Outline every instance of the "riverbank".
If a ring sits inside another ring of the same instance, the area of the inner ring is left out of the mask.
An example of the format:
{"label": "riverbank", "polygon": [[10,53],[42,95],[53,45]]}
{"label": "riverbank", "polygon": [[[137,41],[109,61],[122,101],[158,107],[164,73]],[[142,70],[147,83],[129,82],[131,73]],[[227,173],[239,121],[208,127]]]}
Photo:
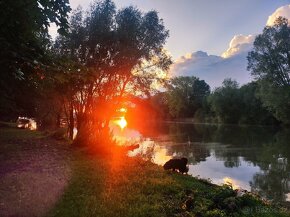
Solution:
{"label": "riverbank", "polygon": [[[163,168],[140,158],[129,158],[121,151],[108,156],[104,156],[89,154],[84,150],[70,149],[65,142],[60,142],[43,136],[37,131],[29,131],[2,127],[0,131],[1,157],[2,164],[0,175],[1,182],[12,171],[20,184],[24,182],[21,171],[15,167],[3,176],[3,172],[7,167],[7,162],[14,155],[21,157],[26,149],[33,151],[29,157],[43,172],[44,163],[53,169],[48,173],[60,179],[60,172],[69,171],[65,177],[65,186],[54,182],[54,188],[61,189],[50,206],[42,207],[43,211],[35,216],[71,216],[150,216],[240,216],[290,216],[286,212],[263,201],[252,195],[247,194],[239,195],[228,186],[221,187],[192,177],[171,172],[165,172]],[[30,174],[31,180],[37,175],[44,178],[42,185],[33,185],[35,192],[40,192],[41,198],[46,198],[52,190],[48,189],[46,181],[47,173],[39,173],[35,171]],[[46,153],[54,155],[49,162],[35,157],[43,155],[41,147],[46,145],[52,149]],[[5,193],[1,195],[1,208],[2,212],[6,207],[2,200],[8,200]],[[19,195],[11,190],[11,194],[16,200]],[[22,216],[33,216],[22,212]],[[23,198],[29,203],[30,197]],[[36,207],[42,206],[40,200]],[[62,168],[59,173],[55,168]],[[22,211],[28,212],[30,210],[24,209]],[[41,193],[41,189],[46,191]]]}

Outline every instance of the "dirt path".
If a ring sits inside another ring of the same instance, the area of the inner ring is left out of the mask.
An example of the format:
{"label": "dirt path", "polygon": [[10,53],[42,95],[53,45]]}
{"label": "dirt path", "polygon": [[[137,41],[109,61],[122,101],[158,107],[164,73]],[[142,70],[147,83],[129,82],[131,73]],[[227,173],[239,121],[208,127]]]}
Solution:
{"label": "dirt path", "polygon": [[[44,216],[56,203],[63,193],[69,181],[71,175],[69,151],[65,144],[52,139],[42,138],[10,138],[6,134],[5,130],[0,129],[0,217],[25,217]],[[18,129],[14,129],[16,134]],[[4,135],[5,139],[1,139]]]}

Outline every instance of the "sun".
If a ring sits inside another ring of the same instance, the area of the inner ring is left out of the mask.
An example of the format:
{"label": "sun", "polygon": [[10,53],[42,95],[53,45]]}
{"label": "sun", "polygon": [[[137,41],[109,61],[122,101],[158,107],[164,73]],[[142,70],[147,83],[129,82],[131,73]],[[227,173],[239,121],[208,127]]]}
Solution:
{"label": "sun", "polygon": [[119,111],[123,113],[126,113],[127,111],[127,109],[125,108],[121,108]]}
{"label": "sun", "polygon": [[121,117],[120,120],[117,121],[117,123],[121,129],[123,129],[127,126],[127,122],[125,118],[126,117]]}

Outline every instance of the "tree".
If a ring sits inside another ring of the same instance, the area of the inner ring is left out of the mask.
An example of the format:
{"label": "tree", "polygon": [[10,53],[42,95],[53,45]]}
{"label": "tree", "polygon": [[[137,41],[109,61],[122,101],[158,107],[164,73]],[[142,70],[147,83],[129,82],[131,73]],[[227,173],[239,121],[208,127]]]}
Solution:
{"label": "tree", "polygon": [[280,121],[285,124],[290,124],[290,86],[277,87],[277,86],[272,83],[267,81],[268,80],[259,80],[259,87],[257,91],[257,95],[262,102],[264,107],[266,107],[268,111],[270,111],[276,119]]}
{"label": "tree", "polygon": [[257,96],[257,91],[259,87],[257,83],[258,82],[252,82],[242,86],[239,90],[242,104],[242,111],[239,123],[248,124],[261,124],[265,125],[270,124],[277,124],[277,121],[269,111],[264,107],[263,106],[261,101]]}
{"label": "tree", "polygon": [[210,88],[208,84],[204,80],[200,80],[194,76],[190,77],[186,77],[180,76],[182,77],[176,77],[171,80],[168,86],[168,102],[169,110],[170,114],[174,117],[192,117],[198,109],[202,107],[202,103],[204,98],[210,93]]}
{"label": "tree", "polygon": [[[1,66],[5,65],[7,70],[9,69],[17,75],[21,76],[22,67],[29,64],[36,65],[36,62],[44,55],[46,46],[48,41],[48,28],[51,23],[55,23],[59,28],[59,32],[64,33],[66,28],[68,27],[67,19],[70,9],[68,0],[62,0],[58,1],[50,0],[16,0],[14,1],[1,1],[0,6],[1,13],[0,26],[1,53]],[[7,65],[12,63],[12,66]]]}
{"label": "tree", "polygon": [[243,85],[240,89],[237,82],[233,80],[229,79],[225,79],[222,87],[217,88],[212,94],[208,96],[207,100],[207,104],[204,104],[203,108],[204,116],[208,117],[208,121],[215,121],[223,123],[238,124],[257,124],[261,125],[276,124],[279,123],[267,109],[263,107],[261,100],[256,96],[257,94],[258,86],[257,82],[253,82]]}
{"label": "tree", "polygon": [[207,99],[211,109],[218,120],[218,122],[225,123],[229,123],[234,124],[238,123],[241,115],[242,105],[241,99],[239,91],[239,87],[237,82],[233,80],[229,79],[225,79],[223,82],[223,86],[216,89]]}
{"label": "tree", "polygon": [[[70,24],[71,28],[66,36],[62,36],[58,38],[54,47],[57,55],[69,57],[69,60],[79,66],[78,68],[69,68],[66,73],[68,80],[72,82],[70,86],[72,87],[68,93],[73,111],[76,115],[77,121],[78,134],[76,142],[88,143],[83,138],[102,137],[107,128],[110,120],[116,110],[126,95],[142,93],[149,95],[152,89],[152,84],[157,80],[162,82],[164,78],[158,76],[161,70],[166,71],[171,63],[171,59],[164,51],[163,46],[168,36],[168,32],[164,26],[156,11],[151,11],[144,13],[131,6],[117,11],[114,3],[109,0],[103,0],[95,3],[85,15],[80,7],[73,13]],[[70,75],[75,79],[69,79]]]}
{"label": "tree", "polygon": [[168,119],[170,117],[169,113],[168,102],[167,92],[160,92],[156,94],[151,98],[152,107],[153,106],[155,111],[157,115],[156,115],[155,119],[160,120]]}
{"label": "tree", "polygon": [[34,109],[34,95],[37,91],[35,85],[42,76],[39,72],[51,64],[49,57],[47,60],[47,54],[49,43],[48,27],[50,23],[54,23],[59,27],[59,31],[63,33],[67,27],[67,19],[70,8],[67,0],[53,1],[55,0],[15,0],[13,1],[0,1],[0,11],[1,15],[0,22],[0,65],[1,69],[0,78],[0,119],[12,117],[18,114],[32,114]]}
{"label": "tree", "polygon": [[290,39],[290,29],[287,19],[279,17],[273,26],[268,26],[264,28],[263,33],[257,36],[254,42],[254,46],[253,51],[249,52],[248,57],[248,68],[259,84],[258,95],[265,107],[270,111],[271,111],[276,118],[284,123],[289,124],[290,122]]}

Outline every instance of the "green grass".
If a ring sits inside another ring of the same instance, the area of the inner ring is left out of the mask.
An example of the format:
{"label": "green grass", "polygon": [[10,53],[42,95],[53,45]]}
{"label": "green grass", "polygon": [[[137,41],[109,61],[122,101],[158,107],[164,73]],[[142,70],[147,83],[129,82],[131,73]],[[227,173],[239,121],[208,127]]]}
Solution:
{"label": "green grass", "polygon": [[[146,162],[137,158],[128,158],[121,154],[116,154],[110,157],[91,156],[77,152],[73,168],[74,174],[70,184],[68,188],[60,201],[48,216],[60,217],[67,216],[74,217],[81,216],[86,217],[95,216],[110,217],[151,216],[149,217],[176,216],[203,216],[207,217],[220,216],[274,216],[288,216],[290,215],[278,208],[265,203],[256,197],[251,195],[245,195],[241,197],[237,197],[235,191],[228,186],[217,186],[202,180],[197,179],[187,175],[182,175],[170,172],[164,172],[162,168],[150,162]],[[185,203],[190,197],[192,200],[192,208],[187,208]]]}
{"label": "green grass", "polygon": [[28,139],[41,138],[43,134],[39,131],[33,131],[26,129],[21,129],[17,128],[15,123],[12,123],[0,122],[0,141],[1,143],[8,142],[11,140],[17,140],[15,139],[23,140]]}
{"label": "green grass", "polygon": [[[91,217],[95,216],[106,217],[134,217],[191,216],[211,217],[228,216],[242,216],[269,217],[290,216],[287,212],[282,209],[266,203],[252,195],[245,195],[241,197],[237,197],[236,192],[228,186],[217,186],[202,180],[197,179],[188,175],[183,175],[171,172],[165,172],[163,168],[140,158],[129,158],[120,150],[106,157],[94,154],[89,154],[83,150],[70,150],[71,157],[72,177],[67,188],[53,209],[48,213],[47,217]],[[32,141],[39,138],[43,139],[43,135],[39,132],[18,129],[10,127],[2,127],[0,130],[0,151],[5,151],[10,153],[13,148],[9,141],[13,140],[24,146],[29,145],[26,140]],[[188,203],[191,207],[186,207],[186,200]],[[21,148],[17,151],[21,153]]]}
{"label": "green grass", "polygon": [[33,131],[26,129],[20,129],[16,128],[16,124],[0,122],[0,153],[7,156],[15,154],[26,148],[34,148],[35,144],[31,144],[31,141],[38,139],[43,138],[43,134],[39,131]]}

